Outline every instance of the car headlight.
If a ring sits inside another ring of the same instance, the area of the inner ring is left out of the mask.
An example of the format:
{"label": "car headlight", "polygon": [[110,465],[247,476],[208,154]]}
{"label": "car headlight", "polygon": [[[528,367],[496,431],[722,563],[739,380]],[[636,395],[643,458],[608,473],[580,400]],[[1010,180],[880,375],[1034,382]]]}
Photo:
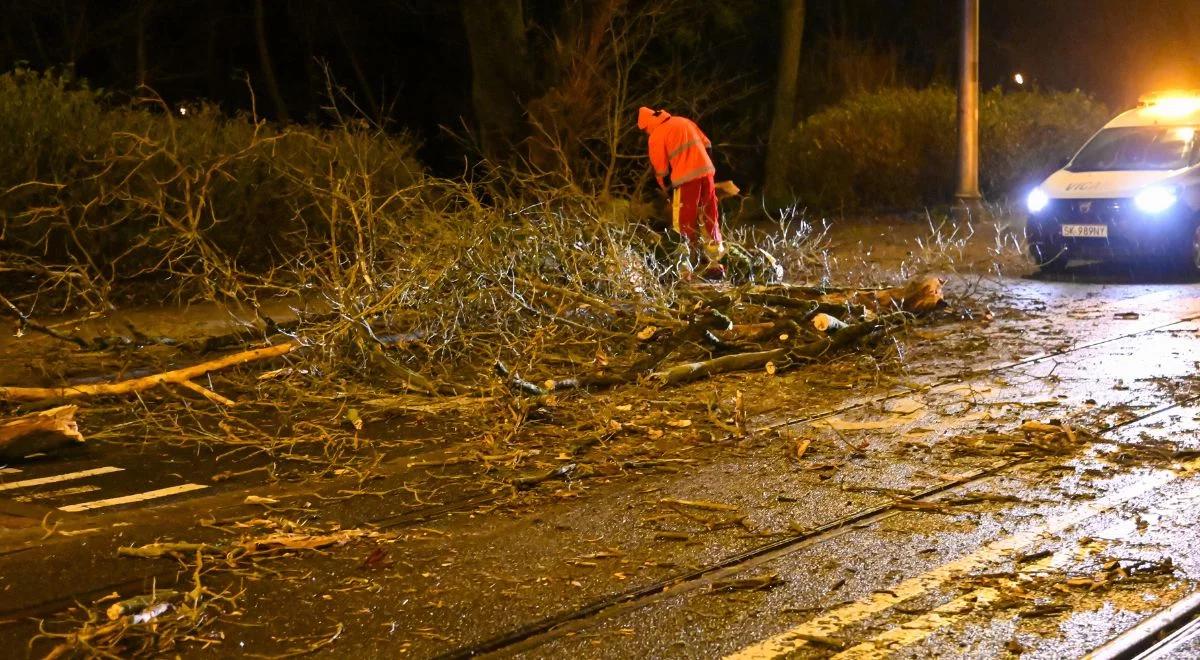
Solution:
{"label": "car headlight", "polygon": [[1137,208],[1143,212],[1151,214],[1158,214],[1174,206],[1178,199],[1177,194],[1170,188],[1158,186],[1143,189],[1135,196],[1134,201]]}
{"label": "car headlight", "polygon": [[1049,199],[1045,192],[1038,188],[1034,188],[1028,195],[1026,199],[1026,204],[1029,212],[1037,214],[1047,206]]}

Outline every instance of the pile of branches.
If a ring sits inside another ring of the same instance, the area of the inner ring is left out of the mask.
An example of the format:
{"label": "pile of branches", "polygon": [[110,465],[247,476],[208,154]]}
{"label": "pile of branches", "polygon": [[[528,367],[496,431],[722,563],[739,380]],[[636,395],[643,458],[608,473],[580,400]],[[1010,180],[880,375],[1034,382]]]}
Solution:
{"label": "pile of branches", "polygon": [[[549,174],[481,165],[456,179],[435,178],[407,165],[407,150],[379,134],[350,125],[314,132],[253,122],[218,122],[228,133],[220,149],[206,151],[193,141],[206,123],[174,119],[148,123],[135,121],[97,160],[98,178],[21,182],[9,196],[11,227],[46,237],[45,227],[74,236],[70,260],[41,262],[35,243],[20,243],[20,271],[44,283],[0,301],[0,312],[26,330],[74,344],[81,352],[147,345],[140,339],[103,341],[70,335],[45,320],[43,287],[68,289],[62,299],[108,307],[118,288],[145,295],[144,283],[156,282],[179,300],[204,299],[258,310],[255,326],[205,344],[181,362],[190,366],[123,381],[83,384],[62,372],[0,388],[0,401],[16,403],[129,395],[157,388],[203,397],[222,408],[235,406],[235,390],[264,401],[260,388],[277,387],[274,398],[310,402],[315,393],[403,391],[432,396],[484,393],[495,386],[494,365],[511,388],[531,394],[571,389],[592,389],[648,379],[672,385],[736,369],[782,370],[875,342],[906,321],[918,297],[941,303],[940,281],[924,290],[845,291],[754,283],[733,288],[698,286],[683,281],[687,251],[650,226],[657,211],[635,201],[592,195]],[[801,219],[775,235],[779,267],[795,280],[810,280],[822,261],[820,239]],[[242,185],[251,171],[270,193],[270,214],[291,219],[281,234],[237,241],[236,250],[224,245],[227,233],[253,222]],[[139,236],[136,259],[118,269],[88,237],[112,225]],[[268,381],[213,382],[208,374],[266,360],[291,363]],[[295,313],[272,319],[264,309],[284,299]],[[155,341],[157,346],[188,353],[187,341]],[[64,418],[56,437],[71,441],[71,420]],[[210,347],[242,349],[214,359]],[[746,244],[745,255],[756,256],[763,244]],[[22,428],[33,428],[44,420],[21,420]]]}
{"label": "pile of branches", "polygon": [[696,288],[681,292],[686,314],[656,317],[657,325],[648,325],[637,334],[638,348],[634,361],[539,383],[519,376],[500,361],[495,369],[513,391],[538,396],[569,390],[603,388],[646,380],[668,385],[682,384],[726,372],[765,369],[769,374],[829,357],[849,349],[872,346],[894,329],[903,325],[917,314],[927,313],[944,305],[941,279],[931,277],[914,280],[905,286],[875,290],[828,291],[787,285],[751,286],[730,291],[712,288]]}

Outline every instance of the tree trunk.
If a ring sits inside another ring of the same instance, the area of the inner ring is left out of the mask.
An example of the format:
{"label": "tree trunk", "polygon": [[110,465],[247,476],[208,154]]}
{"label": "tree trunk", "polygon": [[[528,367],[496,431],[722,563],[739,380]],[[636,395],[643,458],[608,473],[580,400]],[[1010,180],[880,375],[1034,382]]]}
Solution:
{"label": "tree trunk", "polygon": [[790,190],[787,178],[787,143],[789,134],[794,127],[799,64],[805,20],[805,0],[783,0],[781,42],[773,113],[769,136],[766,172],[766,196],[774,206],[790,203]]}
{"label": "tree trunk", "polygon": [[524,138],[526,131],[523,102],[528,100],[533,86],[533,73],[529,56],[522,0],[463,0],[461,10],[470,52],[472,71],[472,100],[484,154],[490,158],[503,158],[511,153],[514,146]]}
{"label": "tree trunk", "polygon": [[372,119],[382,125],[383,121],[382,109],[375,97],[370,81],[361,65],[353,46],[346,36],[340,22],[335,17],[331,17],[337,35],[351,65],[351,69],[367,103]]}
{"label": "tree trunk", "polygon": [[[325,89],[324,69],[319,70],[317,64],[319,60],[314,43],[314,30],[328,30],[328,23],[324,22],[318,6],[313,3],[298,3],[288,5],[288,12],[292,30],[302,42],[304,51],[303,66],[305,74],[306,103],[304,114],[310,118],[322,105],[323,101],[330,101],[321,97],[318,90]],[[332,15],[328,20],[336,25],[337,17]]]}
{"label": "tree trunk", "polygon": [[264,81],[276,112],[277,119],[284,122],[289,121],[289,115],[276,79],[268,45],[265,24],[263,0],[255,0],[254,7],[255,29],[258,53]]}
{"label": "tree trunk", "polygon": [[147,85],[147,55],[146,40],[147,24],[151,10],[152,0],[144,0],[138,4],[137,14],[136,35],[136,81],[139,88]]}
{"label": "tree trunk", "polygon": [[15,10],[10,4],[6,3],[3,9],[4,15],[8,19],[3,22],[3,27],[6,47],[6,51],[3,56],[4,60],[9,62],[17,60],[20,56],[20,50],[17,45],[12,29],[12,25],[15,20]]}
{"label": "tree trunk", "polygon": [[32,12],[26,11],[24,15],[27,24],[27,28],[39,57],[39,67],[42,68],[49,66],[49,59],[39,32],[37,24],[33,16]]}
{"label": "tree trunk", "polygon": [[68,58],[66,62],[72,66],[76,65],[78,56],[85,51],[84,42],[88,34],[89,18],[87,12],[88,7],[87,3],[79,3],[75,13],[75,22],[69,26],[66,24],[67,18],[70,14],[64,16],[64,36],[67,42]]}
{"label": "tree trunk", "polygon": [[212,16],[209,22],[206,49],[206,73],[210,99],[216,99],[221,98],[225,85],[225,78],[218,62],[218,55],[217,51],[218,41],[221,32],[220,17]]}

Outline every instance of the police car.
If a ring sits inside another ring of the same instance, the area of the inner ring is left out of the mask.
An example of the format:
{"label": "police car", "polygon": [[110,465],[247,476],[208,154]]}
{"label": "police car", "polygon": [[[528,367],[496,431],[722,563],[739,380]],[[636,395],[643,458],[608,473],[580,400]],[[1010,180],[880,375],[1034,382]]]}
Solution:
{"label": "police car", "polygon": [[1044,270],[1061,270],[1072,259],[1130,260],[1141,259],[1168,260],[1185,264],[1200,274],[1200,138],[1200,90],[1192,92],[1162,92],[1142,97],[1137,108],[1122,113],[1103,127],[1065,165],[1027,194],[1026,202],[1029,213],[1026,235],[1032,258]]}

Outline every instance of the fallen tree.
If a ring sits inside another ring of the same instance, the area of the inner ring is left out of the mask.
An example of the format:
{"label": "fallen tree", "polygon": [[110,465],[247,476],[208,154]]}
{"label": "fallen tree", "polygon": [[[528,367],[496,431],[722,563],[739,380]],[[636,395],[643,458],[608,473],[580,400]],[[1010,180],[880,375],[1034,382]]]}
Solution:
{"label": "fallen tree", "polygon": [[[754,286],[732,291],[701,287],[689,292],[695,300],[690,313],[672,319],[659,314],[649,317],[623,308],[620,302],[606,303],[587,297],[583,303],[605,315],[650,319],[665,327],[648,326],[636,337],[646,348],[645,354],[622,366],[608,367],[563,378],[548,379],[539,384],[511,372],[503,362],[496,362],[495,370],[513,390],[530,395],[580,389],[601,389],[651,378],[665,384],[677,384],[725,372],[761,368],[770,362],[782,369],[864,341],[885,330],[893,322],[878,323],[882,313],[926,313],[944,305],[941,279],[929,277],[915,280],[903,286],[880,289],[828,291],[816,288],[784,285]],[[194,382],[196,378],[225,368],[286,355],[301,345],[293,341],[228,355],[188,367],[116,382],[48,387],[0,387],[0,401],[31,402],[128,395],[165,385],[173,385],[225,406],[234,406],[236,402]],[[398,363],[379,359],[394,377],[398,371],[409,388],[429,395],[458,394],[460,388],[439,384]],[[709,355],[660,369],[670,356],[689,351],[699,348]],[[540,284],[538,290],[564,293],[549,285]]]}

